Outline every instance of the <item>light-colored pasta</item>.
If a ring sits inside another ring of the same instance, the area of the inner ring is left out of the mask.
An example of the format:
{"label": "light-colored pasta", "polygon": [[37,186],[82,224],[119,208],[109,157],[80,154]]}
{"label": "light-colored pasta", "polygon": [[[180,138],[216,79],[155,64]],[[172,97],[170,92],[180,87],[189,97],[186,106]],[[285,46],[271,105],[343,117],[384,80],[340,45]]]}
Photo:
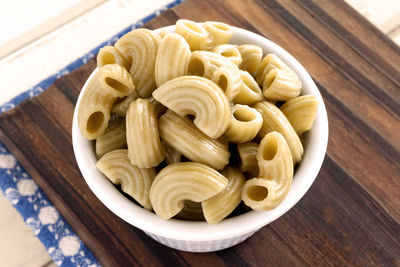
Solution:
{"label": "light-colored pasta", "polygon": [[131,65],[130,70],[129,70],[138,93],[141,97],[148,98],[156,87],[155,78],[155,62],[160,40],[160,36],[151,30],[140,28],[142,29],[136,29],[124,35],[115,43],[115,47],[122,53]]}
{"label": "light-colored pasta", "polygon": [[268,99],[281,101],[288,100],[292,98],[296,97],[300,94],[301,90],[301,81],[290,72],[284,71],[277,69],[272,69],[266,76],[263,85],[263,95]]}
{"label": "light-colored pasta", "polygon": [[202,26],[208,33],[209,46],[205,48],[206,51],[206,48],[210,49],[214,47],[219,45],[228,43],[233,35],[233,30],[229,25],[224,23],[211,21],[204,22]]}
{"label": "light-colored pasta", "polygon": [[118,116],[112,116],[109,122],[109,125],[106,130],[104,134],[96,139],[95,149],[97,158],[99,158],[104,155],[104,154],[113,150],[122,148],[126,147],[127,143],[126,138],[126,127],[125,118]]}
{"label": "light-colored pasta", "polygon": [[183,209],[175,216],[175,218],[184,220],[193,221],[205,221],[204,215],[202,209],[201,202],[194,202],[189,200],[185,200]]}
{"label": "light-colored pasta", "polygon": [[118,64],[127,69],[129,69],[130,65],[128,62],[116,48],[112,46],[105,46],[100,49],[98,54],[97,57],[97,67],[99,68],[105,65],[110,64]]}
{"label": "light-colored pasta", "polygon": [[87,85],[87,87],[82,96],[78,110],[78,125],[83,136],[90,140],[96,139],[103,134],[108,125],[111,109],[115,100],[119,97],[123,97],[132,93],[135,89],[130,75],[126,69],[117,64],[107,64],[100,68],[94,75]]}
{"label": "light-colored pasta", "polygon": [[156,83],[158,87],[171,79],[186,75],[188,72],[188,66],[190,58],[191,53],[190,48],[188,44],[184,38],[180,35],[175,33],[169,33],[161,40],[157,55],[155,66],[155,77]]}
{"label": "light-colored pasta", "polygon": [[148,168],[156,166],[165,158],[165,149],[161,143],[159,136],[157,124],[157,116],[153,104],[148,100],[139,98],[131,103],[128,109],[126,119],[126,130],[128,150],[128,155],[132,164],[141,168]]}
{"label": "light-colored pasta", "polygon": [[241,54],[238,49],[237,46],[238,45],[228,44],[221,44],[223,45],[219,45],[212,49],[212,52],[216,53],[222,56],[223,56],[234,63],[235,65],[239,66],[240,63],[241,65],[242,59]]}
{"label": "light-colored pasta", "polygon": [[150,200],[154,210],[159,217],[166,220],[176,215],[183,209],[185,200],[189,200],[197,202],[201,202],[212,197],[225,189],[228,184],[228,180],[222,175],[213,169],[203,164],[192,162],[186,162],[169,165],[161,170],[155,178],[150,189]]}
{"label": "light-colored pasta", "polygon": [[266,135],[261,142],[258,150],[257,157],[260,171],[259,178],[254,178],[246,182],[242,191],[242,198],[246,205],[255,210],[268,210],[277,207],[284,199],[289,191],[292,182],[293,174],[293,162],[290,150],[282,134],[275,132],[271,132]]}
{"label": "light-colored pasta", "polygon": [[251,75],[246,71],[240,71],[242,81],[238,95],[234,98],[234,103],[250,105],[263,100],[264,99],[263,94],[259,86],[255,80],[252,75]]}
{"label": "light-colored pasta", "polygon": [[242,62],[239,66],[240,69],[248,72],[254,76],[257,72],[261,62],[263,54],[263,51],[261,47],[254,45],[239,45],[238,48],[242,58]]}
{"label": "light-colored pasta", "polygon": [[165,162],[168,164],[172,164],[181,162],[181,160],[182,154],[172,147],[166,144],[164,144],[166,152],[165,157]]}
{"label": "light-colored pasta", "polygon": [[212,139],[199,130],[192,122],[191,120],[185,117],[181,117],[172,111],[167,111],[164,115],[160,117],[158,124],[160,136],[164,142],[184,155],[184,156],[193,161],[202,163],[218,170],[221,170],[228,164],[230,155],[227,144],[215,139]]}
{"label": "light-colored pasta", "polygon": [[293,127],[296,132],[300,136],[304,132],[310,130],[314,122],[316,115],[318,107],[318,101],[316,96],[310,95],[304,95],[291,99],[282,105],[280,108],[283,113],[287,118]]}
{"label": "light-colored pasta", "polygon": [[303,153],[303,147],[301,142],[298,136],[290,123],[283,113],[275,105],[270,103],[266,101],[262,101],[254,105],[254,108],[258,110],[262,114],[263,120],[263,124],[259,132],[259,136],[262,138],[267,134],[271,132],[276,131],[282,134],[286,140],[289,146],[292,156],[294,164],[295,164],[301,160]]}
{"label": "light-colored pasta", "polygon": [[166,36],[166,35],[170,33],[168,30],[162,30],[158,32],[158,34],[161,40],[162,39]]}
{"label": "light-colored pasta", "polygon": [[189,45],[191,50],[193,51],[203,49],[209,49],[210,45],[210,41],[208,38],[209,33],[202,27],[197,23],[196,22],[184,19],[180,19],[176,22],[175,31],[176,33],[180,35],[186,40]]}
{"label": "light-colored pasta", "polygon": [[212,197],[208,199],[201,202],[203,213],[206,220],[209,224],[215,224],[219,222],[226,217],[238,206],[241,201],[241,195],[243,186],[245,182],[245,178],[240,170],[234,167],[228,166],[221,173],[229,180],[227,187],[223,191]]}
{"label": "light-colored pasta", "polygon": [[255,109],[245,105],[235,104],[231,109],[231,119],[228,127],[224,135],[227,137],[228,141],[236,143],[243,143],[247,142],[251,140],[256,136],[260,129],[263,123],[263,119],[260,113]]}
{"label": "light-colored pasta", "polygon": [[161,104],[161,103],[154,99],[155,98],[151,96],[151,97],[148,98],[148,99],[153,105],[158,118],[166,112],[167,108]]}
{"label": "light-colored pasta", "polygon": [[225,95],[215,83],[205,78],[196,76],[183,76],[171,80],[163,84],[163,85],[153,92],[153,97],[160,103],[182,116],[191,115],[195,115],[194,123],[200,130],[212,138],[218,138],[223,134],[229,125],[230,117],[230,109],[228,100]]}
{"label": "light-colored pasta", "polygon": [[237,149],[240,159],[240,167],[242,172],[249,172],[253,177],[257,177],[259,172],[258,161],[256,157],[258,152],[259,144],[254,142],[250,142],[246,143],[237,145]]}
{"label": "light-colored pasta", "polygon": [[154,168],[145,169],[139,168],[131,164],[128,158],[128,151],[125,149],[120,149],[118,150],[114,150],[105,154],[97,163],[97,167],[113,184],[121,184],[122,191],[126,193],[136,200],[141,205],[146,209],[151,210],[152,208],[149,195],[151,185],[156,175],[156,172]]}
{"label": "light-colored pasta", "polygon": [[112,108],[112,112],[120,116],[125,117],[130,104],[140,96],[138,94],[135,89],[133,92],[124,98],[117,99],[114,104]]}
{"label": "light-colored pasta", "polygon": [[215,82],[223,91],[229,100],[232,101],[239,93],[242,82],[239,69],[236,65],[229,60],[222,56],[212,52],[206,51],[196,51],[192,53],[191,58],[189,64],[189,74],[205,77]]}
{"label": "light-colored pasta", "polygon": [[292,70],[278,57],[274,54],[269,54],[264,57],[261,63],[257,75],[257,81],[263,88],[263,93],[266,98],[273,100],[279,100],[277,101],[286,100],[297,96],[300,94],[302,85],[296,73]]}

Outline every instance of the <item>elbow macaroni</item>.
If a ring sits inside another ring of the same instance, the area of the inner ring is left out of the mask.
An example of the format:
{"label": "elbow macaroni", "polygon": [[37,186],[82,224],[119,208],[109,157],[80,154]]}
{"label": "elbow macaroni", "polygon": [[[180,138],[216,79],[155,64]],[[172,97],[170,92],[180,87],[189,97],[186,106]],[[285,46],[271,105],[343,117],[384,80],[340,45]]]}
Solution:
{"label": "elbow macaroni", "polygon": [[[302,158],[303,147],[299,136],[312,127],[318,109],[317,96],[299,96],[302,85],[296,73],[274,54],[267,54],[263,59],[263,51],[261,47],[254,45],[228,43],[233,35],[233,28],[224,23],[208,21],[202,24],[187,20],[177,20],[174,34],[166,30],[157,32],[145,29],[134,30],[124,35],[112,46],[102,47],[97,56],[98,69],[87,83],[78,108],[78,125],[83,136],[94,142],[98,168],[113,184],[121,184],[121,188],[147,210],[153,209],[157,215],[164,219],[173,217],[186,220],[205,220],[210,224],[218,223],[232,213],[242,200],[248,206],[255,210],[266,210],[275,208],[284,200],[290,189],[293,177],[294,167]],[[287,101],[278,108],[274,103],[278,101]],[[251,179],[246,181],[244,175]]]}

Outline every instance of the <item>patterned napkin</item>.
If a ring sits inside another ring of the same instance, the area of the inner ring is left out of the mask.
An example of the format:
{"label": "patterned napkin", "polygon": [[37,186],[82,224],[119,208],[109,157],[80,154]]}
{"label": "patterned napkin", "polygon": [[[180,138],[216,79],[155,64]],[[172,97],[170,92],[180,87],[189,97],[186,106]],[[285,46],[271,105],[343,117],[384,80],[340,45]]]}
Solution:
{"label": "patterned napkin", "polygon": [[[34,235],[38,237],[43,244],[54,261],[59,266],[101,266],[88,249],[75,233],[70,226],[55,208],[44,193],[5,146],[0,141],[0,188],[4,194],[21,215],[26,224],[32,229]],[[27,91],[19,95],[8,102],[0,105],[0,114],[14,107],[25,99],[33,97],[39,94],[49,87],[54,81],[85,64],[96,55],[100,48],[106,45],[111,45],[119,38],[126,33],[141,26],[166,10],[184,1],[185,0],[175,0],[112,37],[111,39],[103,43],[55,74],[46,79]]]}

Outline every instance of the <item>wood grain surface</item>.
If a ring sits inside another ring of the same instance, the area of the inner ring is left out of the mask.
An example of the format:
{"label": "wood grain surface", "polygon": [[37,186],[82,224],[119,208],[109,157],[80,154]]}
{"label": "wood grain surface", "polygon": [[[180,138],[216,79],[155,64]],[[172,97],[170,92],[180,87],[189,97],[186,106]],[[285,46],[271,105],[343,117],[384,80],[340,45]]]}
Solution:
{"label": "wood grain surface", "polygon": [[173,24],[179,17],[199,21],[212,20],[221,21],[246,29],[267,37],[287,50],[307,69],[319,87],[328,110],[330,136],[327,154],[321,171],[312,187],[301,201],[285,215],[262,229],[249,239],[235,247],[213,253],[198,254],[176,251],[154,241],[138,229],[129,225],[110,212],[93,194],[83,180],[74,158],[71,141],[71,129],[73,109],[82,85],[95,66],[94,59],[72,73],[59,79],[41,95],[26,101],[0,116],[0,139],[16,156],[85,243],[104,266],[187,266],[302,266],[306,265],[331,266],[400,266],[400,48],[342,1],[330,0],[268,0],[203,1],[189,0],[167,11],[144,26],[152,29]]}

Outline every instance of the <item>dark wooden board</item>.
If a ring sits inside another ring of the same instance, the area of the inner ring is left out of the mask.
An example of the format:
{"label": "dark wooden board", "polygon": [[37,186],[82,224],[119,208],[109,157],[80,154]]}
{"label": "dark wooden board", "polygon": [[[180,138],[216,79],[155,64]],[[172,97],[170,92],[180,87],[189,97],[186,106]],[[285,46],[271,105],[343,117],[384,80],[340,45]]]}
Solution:
{"label": "dark wooden board", "polygon": [[173,24],[179,17],[199,21],[212,20],[221,21],[256,32],[267,37],[283,47],[299,60],[310,73],[320,89],[328,110],[330,136],[327,154],[320,174],[308,193],[292,210],[271,224],[263,228],[248,240],[232,248],[213,253],[198,254],[177,251],[161,245],[114,215],[98,201],[85,183],[77,167],[71,146],[71,125],[74,106],[80,90],[87,77],[95,67],[94,59],[72,73],[59,79],[41,95],[26,101],[0,116],[0,139],[11,150],[98,259],[105,266],[165,265],[169,266],[192,265],[262,266],[345,265],[364,266],[368,265],[389,266],[400,266],[400,60],[400,49],[384,35],[343,2],[334,0],[269,0],[201,1],[189,0],[167,11],[146,25],[152,29]]}

